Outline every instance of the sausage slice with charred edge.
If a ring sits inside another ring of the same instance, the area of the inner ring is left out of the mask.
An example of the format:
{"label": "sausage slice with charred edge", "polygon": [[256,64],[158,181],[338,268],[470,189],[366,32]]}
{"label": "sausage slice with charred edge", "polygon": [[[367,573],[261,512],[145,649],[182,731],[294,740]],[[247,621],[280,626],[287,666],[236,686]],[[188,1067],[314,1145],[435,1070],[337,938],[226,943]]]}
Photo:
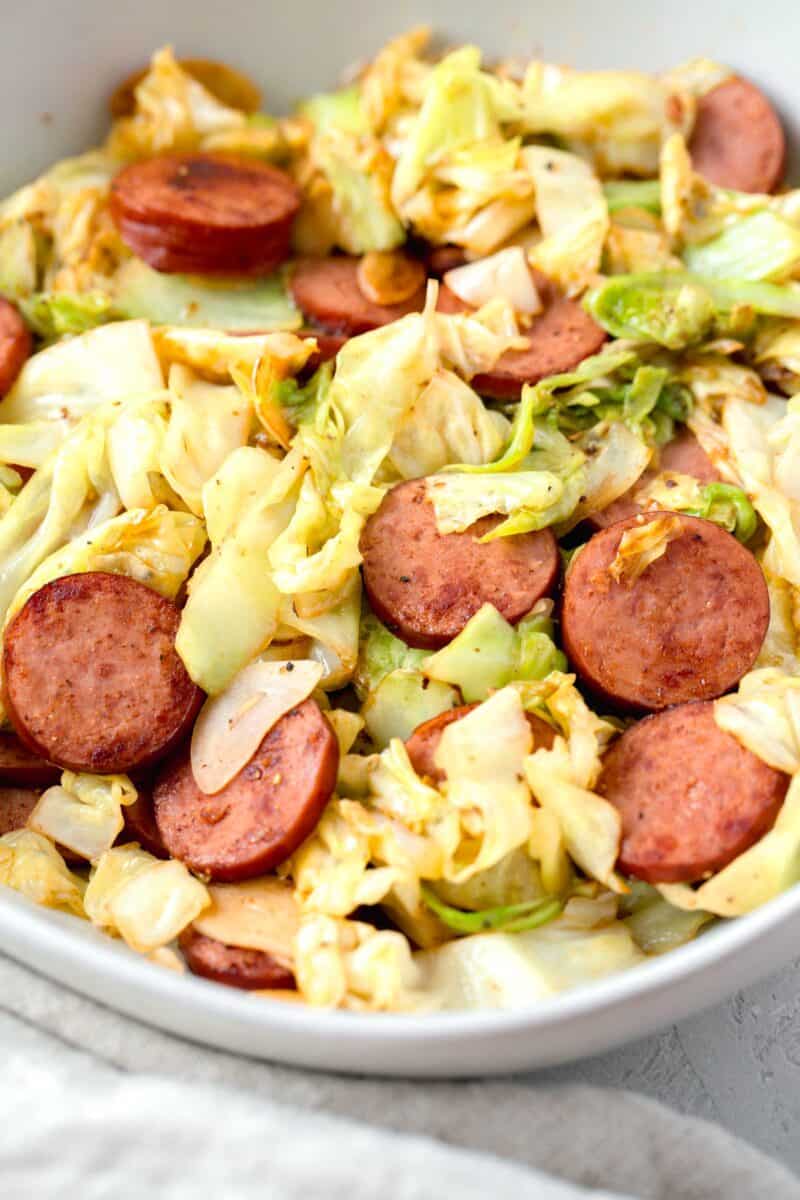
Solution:
{"label": "sausage slice with charred edge", "polygon": [[760,839],[772,826],[782,805],[789,777],[767,765],[716,724],[711,701],[681,705],[641,721],[629,728],[606,753],[597,791],[618,808],[623,822],[619,870],[651,883],[692,882],[718,871]]}
{"label": "sausage slice with charred edge", "polygon": [[486,516],[462,533],[439,534],[433,506],[427,496],[424,478],[397,484],[385,497],[377,511],[368,519],[360,542],[364,583],[373,611],[390,630],[412,647],[437,649],[451,640],[486,602],[493,604],[508,621],[514,624],[555,587],[560,569],[557,542],[549,529],[500,538],[484,544],[477,539],[497,526],[502,517]]}
{"label": "sausage slice with charred edge", "polygon": [[59,783],[62,770],[54,764],[47,761],[31,751],[12,733],[0,733],[0,783],[5,784],[13,784],[23,788],[33,788],[46,787]]}
{"label": "sausage slice with charred edge", "polygon": [[[753,665],[766,635],[769,619],[769,598],[762,570],[753,555],[728,533],[710,521],[655,511],[620,522],[595,535],[576,555],[566,576],[562,613],[562,644],[574,670],[592,693],[622,711],[652,711],[693,700],[709,700],[731,689]],[[679,522],[679,532],[636,579],[615,581],[610,571],[624,534],[665,516]]]}
{"label": "sausage slice with charred edge", "polygon": [[110,212],[124,241],[136,255],[160,272],[199,273],[269,273],[289,257],[291,225],[300,203],[299,193],[288,173],[260,161],[226,155],[188,154],[158,156],[128,165],[116,176],[111,187]]}
{"label": "sausage slice with charred edge", "polygon": [[3,653],[4,700],[9,717],[20,739],[36,754],[67,769],[102,774],[129,773],[166,755],[189,732],[204,695],[191,680],[174,646],[181,613],[173,602],[128,576],[97,572],[58,577],[33,594],[6,629]]}
{"label": "sausage slice with charred edge", "polygon": [[309,321],[334,334],[357,335],[387,324],[423,307],[425,295],[424,285],[409,300],[389,305],[381,305],[367,298],[360,288],[358,277],[359,259],[350,257],[336,256],[327,258],[301,258],[293,266],[289,282],[289,287],[295,303]]}
{"label": "sausage slice with charred edge", "polygon": [[[583,308],[579,301],[569,299],[558,291],[549,279],[536,270],[531,272],[545,309],[524,333],[528,340],[527,349],[509,350],[501,356],[489,372],[475,376],[470,385],[481,395],[500,400],[519,399],[524,383],[535,383],[548,376],[570,370],[587,357],[597,353],[606,339],[606,333]],[[472,310],[444,285],[440,289],[438,304],[439,311],[454,313]]]}
{"label": "sausage slice with charred edge", "polygon": [[190,926],[179,936],[179,946],[192,973],[225,985],[245,990],[266,989],[293,989],[295,985],[294,975],[271,955],[264,951],[231,946],[201,933]]}
{"label": "sausage slice with charred edge", "polygon": [[694,169],[717,186],[745,192],[767,193],[776,189],[783,178],[786,155],[786,140],[780,120],[767,98],[755,85],[740,77],[734,77],[719,84],[699,99],[694,127],[689,144]]}
{"label": "sausage slice with charred edge", "polygon": [[336,784],[339,754],[336,736],[315,700],[309,699],[282,717],[266,735],[249,763],[219,792],[211,796],[200,791],[192,772],[188,746],[161,769],[154,787],[154,811],[158,832],[169,854],[198,873],[218,882],[235,882],[264,874],[288,858],[315,828]]}

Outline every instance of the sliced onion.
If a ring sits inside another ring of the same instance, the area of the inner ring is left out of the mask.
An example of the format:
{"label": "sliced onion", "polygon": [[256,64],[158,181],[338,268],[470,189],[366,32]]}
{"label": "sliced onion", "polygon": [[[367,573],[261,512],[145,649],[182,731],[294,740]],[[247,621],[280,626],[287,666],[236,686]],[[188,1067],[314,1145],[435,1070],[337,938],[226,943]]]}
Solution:
{"label": "sliced onion", "polygon": [[323,665],[311,660],[265,661],[257,660],[243,669],[222,693],[206,701],[195,724],[191,745],[191,765],[198,787],[206,794],[217,794],[249,762],[264,737],[281,717],[309,697],[323,675]]}
{"label": "sliced onion", "polygon": [[492,255],[450,270],[444,275],[444,283],[459,299],[477,308],[497,297],[505,298],[517,312],[532,315],[540,313],[543,307],[531,274],[524,251],[521,246],[511,246]]}
{"label": "sliced onion", "polygon": [[200,933],[228,945],[270,953],[281,965],[291,968],[294,956],[294,941],[299,925],[299,911],[292,884],[274,877],[263,878],[238,884],[214,885],[208,887],[212,902],[211,906],[196,918],[193,927]]}

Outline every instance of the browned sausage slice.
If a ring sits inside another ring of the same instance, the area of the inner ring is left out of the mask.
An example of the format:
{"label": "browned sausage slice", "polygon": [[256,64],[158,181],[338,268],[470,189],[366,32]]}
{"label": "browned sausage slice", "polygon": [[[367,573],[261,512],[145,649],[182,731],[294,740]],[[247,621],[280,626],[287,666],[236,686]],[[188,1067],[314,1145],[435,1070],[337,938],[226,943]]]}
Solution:
{"label": "browned sausage slice", "polygon": [[60,781],[62,769],[31,752],[13,733],[0,733],[0,782],[6,784],[10,783],[29,788],[46,787],[56,784]]}
{"label": "browned sausage slice", "polygon": [[[688,701],[712,699],[731,689],[753,665],[766,635],[769,619],[769,598],[762,570],[752,554],[727,532],[711,522],[698,518],[651,512],[622,521],[593,536],[573,560],[566,578],[562,615],[563,646],[573,668],[591,692],[620,708],[632,711],[657,710]],[[664,516],[680,522],[680,530],[663,555],[651,563],[635,581],[615,581],[609,571],[624,533]]]}
{"label": "browned sausage slice", "polygon": [[[475,376],[471,382],[474,389],[482,395],[499,400],[514,400],[519,398],[524,384],[537,382],[545,377],[567,371],[599,350],[606,338],[605,332],[583,308],[579,302],[563,296],[547,278],[537,271],[532,271],[534,280],[544,307],[542,314],[535,318],[527,331],[528,347],[523,350],[509,350],[500,357],[490,372]],[[471,310],[444,285],[440,289],[438,307],[440,311],[454,313]]]}
{"label": "browned sausage slice", "polygon": [[787,789],[788,777],[765,764],[715,723],[712,702],[685,704],[640,721],[625,732],[607,752],[597,790],[619,809],[622,819],[622,838],[619,866],[622,871],[652,883],[691,882],[721,869],[763,836],[775,822]]}
{"label": "browned sausage slice", "polygon": [[288,174],[260,161],[225,155],[164,155],[135,163],[123,169],[112,182],[110,211],[122,237],[132,251],[158,271],[194,273],[268,273],[289,257],[291,224],[300,204],[298,190]]}
{"label": "browned sausage slice", "polygon": [[721,82],[699,100],[695,124],[689,144],[694,169],[717,186],[745,192],[765,193],[773,191],[781,182],[785,170],[786,144],[784,132],[777,114],[765,96],[755,85],[744,79],[737,77]]}
{"label": "browned sausage slice", "polygon": [[124,828],[117,841],[121,843],[136,841],[148,852],[159,858],[166,859],[169,855],[161,840],[154,814],[151,790],[137,782],[137,799],[130,805],[123,806]]}
{"label": "browned sausage slice", "polygon": [[688,428],[684,428],[675,438],[661,449],[657,466],[648,467],[641,478],[633,488],[604,509],[593,514],[587,518],[587,524],[594,530],[604,529],[641,511],[640,507],[633,499],[634,493],[651,481],[661,472],[671,472],[693,476],[703,485],[719,480],[720,476],[698,441]]}
{"label": "browned sausage slice", "polygon": [[[406,748],[413,769],[419,776],[426,776],[437,784],[445,780],[445,773],[436,765],[435,756],[443,732],[449,725],[465,716],[476,708],[477,703],[456,707],[428,720],[417,727],[406,742]],[[534,740],[533,749],[549,748],[553,745],[554,731],[546,722],[529,712],[527,718]]]}
{"label": "browned sausage slice", "polygon": [[418,293],[407,301],[389,305],[376,304],[365,296],[359,287],[358,276],[359,259],[349,257],[331,257],[327,258],[305,258],[298,260],[293,269],[289,284],[295,304],[310,321],[319,325],[329,332],[350,335],[357,335],[387,324],[411,312],[422,310],[426,291],[422,286]]}
{"label": "browned sausage slice", "polygon": [[424,478],[398,484],[389,491],[375,514],[367,521],[360,543],[364,584],[373,611],[389,629],[412,647],[436,649],[450,641],[485,603],[491,603],[511,623],[517,622],[543,597],[550,593],[558,579],[559,559],[557,543],[550,529],[500,538],[482,545],[477,539],[498,525],[501,517],[486,516],[462,533],[439,534],[433,506],[427,496]]}
{"label": "browned sausage slice", "polygon": [[200,791],[193,776],[187,747],[160,771],[154,791],[155,819],[162,840],[169,853],[197,872],[219,882],[235,882],[264,874],[288,858],[315,828],[335,787],[339,754],[335,735],[316,702],[310,698],[281,718],[265,736],[251,761],[218,793],[209,796]]}
{"label": "browned sausage slice", "polygon": [[24,829],[30,816],[39,800],[41,791],[32,788],[22,787],[1,787],[0,792],[0,836],[13,831]]}
{"label": "browned sausage slice", "polygon": [[5,394],[11,387],[25,362],[32,352],[32,337],[22,317],[14,305],[4,298],[0,296],[0,396]]}
{"label": "browned sausage slice", "polygon": [[464,265],[468,261],[465,252],[460,246],[448,245],[433,246],[428,249],[426,256],[426,263],[429,274],[439,279],[449,271]]}
{"label": "browned sausage slice", "polygon": [[303,374],[311,374],[320,364],[335,358],[339,351],[348,339],[345,335],[328,333],[328,332],[307,327],[298,332],[298,336],[305,338],[315,337],[317,344],[317,349],[305,365]]}
{"label": "browned sausage slice", "polygon": [[126,773],[151,763],[169,752],[188,733],[204,696],[190,678],[174,647],[180,616],[177,606],[146,586],[123,575],[93,572],[57,578],[33,594],[6,630],[3,655],[4,695],[8,714],[20,739],[39,755],[68,769],[103,774]]}
{"label": "browned sausage slice", "polygon": [[190,927],[179,936],[179,946],[192,973],[225,985],[246,990],[263,989],[293,989],[295,985],[294,974],[265,951],[229,946]]}

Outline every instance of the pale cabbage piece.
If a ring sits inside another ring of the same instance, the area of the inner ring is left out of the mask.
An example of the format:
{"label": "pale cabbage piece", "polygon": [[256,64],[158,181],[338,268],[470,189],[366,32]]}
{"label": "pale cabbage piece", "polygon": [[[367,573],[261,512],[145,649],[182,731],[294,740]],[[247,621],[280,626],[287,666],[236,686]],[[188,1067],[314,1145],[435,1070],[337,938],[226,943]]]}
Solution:
{"label": "pale cabbage piece", "polygon": [[211,903],[194,920],[193,929],[207,937],[213,938],[227,945],[260,951],[269,954],[285,967],[291,969],[294,956],[294,942],[299,928],[300,912],[290,883],[271,876],[231,884],[209,884],[208,891]]}
{"label": "pale cabbage piece", "polygon": [[489,933],[456,939],[439,948],[417,954],[414,961],[420,974],[417,984],[420,1010],[429,1007],[454,1010],[519,1009],[641,962],[645,959],[623,922],[617,921],[596,929],[573,929],[561,918],[539,929],[517,934]]}
{"label": "pale cabbage piece", "polygon": [[360,92],[361,104],[365,118],[376,134],[380,135],[406,111],[417,108],[422,101],[426,81],[432,67],[421,58],[430,40],[431,32],[428,27],[418,26],[392,40],[384,46],[366,68],[360,80]]}
{"label": "pale cabbage piece", "polygon": [[170,399],[170,412],[160,457],[162,472],[172,488],[192,512],[199,517],[203,514],[202,496],[204,487],[233,451],[247,444],[253,416],[250,406],[237,387],[210,383],[197,376],[187,367],[176,364],[170,369],[168,383]]}
{"label": "pale cabbage piece", "polygon": [[523,762],[531,747],[532,736],[517,693],[512,688],[503,688],[471,712],[444,729],[435,754],[435,762],[446,774],[445,794],[448,807],[459,814],[462,828],[462,840],[443,874],[452,882],[461,882],[496,864],[512,850],[526,843],[530,835],[531,800],[522,775]]}
{"label": "pale cabbage piece", "polygon": [[0,402],[0,423],[22,423],[40,420],[78,419],[107,401],[118,401],[163,390],[164,380],[147,323],[143,321],[127,321],[104,325],[79,336],[46,348],[27,361],[12,388]]}
{"label": "pale cabbage piece", "polygon": [[578,499],[574,489],[567,490],[563,481],[552,471],[520,470],[515,472],[480,475],[454,473],[429,475],[426,481],[426,493],[434,509],[438,531],[442,534],[464,531],[482,517],[492,514],[516,514],[521,510],[532,517],[528,528],[540,528],[570,516]]}
{"label": "pale cabbage piece", "polygon": [[126,509],[152,509],[162,501],[173,507],[182,508],[183,504],[169,486],[162,473],[162,461],[164,442],[170,416],[169,393],[161,392],[144,398],[128,401],[108,429],[106,437],[106,449],[110,472],[121,501]]}
{"label": "pale cabbage piece", "polygon": [[390,191],[394,164],[390,156],[378,140],[366,133],[355,133],[339,128],[332,127],[312,137],[308,149],[308,161],[299,171],[305,194],[310,200],[298,214],[293,231],[294,246],[302,253],[326,254],[335,246],[358,256],[373,251],[394,249],[405,241],[405,231],[392,206]]}
{"label": "pale cabbage piece", "polygon": [[721,83],[732,78],[734,74],[730,67],[704,57],[695,57],[661,74],[661,79],[670,86],[675,86],[680,92],[688,92],[699,99]]}
{"label": "pale cabbage piece", "polygon": [[275,539],[267,554],[274,585],[285,595],[297,596],[302,593],[326,591],[335,592],[346,584],[361,561],[359,541],[366,520],[379,506],[383,497],[383,490],[364,484],[339,483],[333,486],[328,497],[323,497],[312,473],[308,472],[303,478],[293,515],[285,530]]}
{"label": "pale cabbage piece", "polygon": [[776,385],[786,394],[793,395],[800,391],[800,323],[796,320],[763,320],[755,341],[753,352],[753,361],[763,378]]}
{"label": "pale cabbage piece", "polygon": [[786,675],[774,668],[762,668],[748,673],[740,682],[738,690],[715,701],[714,714],[716,723],[773,768],[793,775],[800,770],[800,677]]}
{"label": "pale cabbage piece", "polygon": [[[565,883],[566,867],[563,850],[592,878],[617,893],[625,892],[625,884],[614,871],[621,834],[621,822],[617,810],[593,790],[602,768],[602,754],[616,732],[615,727],[592,712],[575,686],[575,676],[554,672],[540,682],[519,682],[513,685],[526,709],[550,721],[560,732],[551,750],[539,749],[525,759],[525,774],[535,799],[550,819],[536,821],[528,852],[540,861],[547,886]],[[564,847],[559,846],[558,832]]]}
{"label": "pale cabbage piece", "polygon": [[228,333],[215,329],[165,325],[152,330],[152,339],[159,357],[165,365],[179,363],[218,383],[227,383],[233,378],[246,380],[250,390],[266,391],[264,375],[269,367],[277,379],[297,374],[306,364],[314,352],[313,339],[297,337],[286,330],[259,334]]}
{"label": "pale cabbage piece", "polygon": [[294,510],[294,499],[286,498],[287,474],[294,480],[297,459],[279,462],[266,452],[252,447],[242,447],[232,453],[202,490],[212,548],[211,554],[193,573],[175,645],[191,677],[211,696],[222,690],[240,670],[268,645],[279,625],[281,597],[270,578],[266,554],[277,536],[286,528]]}
{"label": "pale cabbage piece", "polygon": [[68,541],[62,548],[49,556],[32,572],[14,596],[6,612],[6,623],[11,620],[31,595],[52,580],[67,575],[95,571],[100,571],[127,575],[170,599],[175,598],[205,545],[205,533],[201,522],[190,514],[170,511],[163,505],[151,510],[132,510],[92,527],[85,533]]}
{"label": "pale cabbage piece", "polygon": [[84,916],[81,880],[70,872],[63,859],[49,839],[29,829],[10,832],[0,837],[0,884],[17,891],[36,904],[70,911],[79,916]]}
{"label": "pale cabbage piece", "polygon": [[320,686],[323,690],[335,690],[349,682],[355,669],[358,654],[359,624],[361,605],[361,583],[358,571],[354,571],[343,587],[333,597],[323,593],[324,611],[306,611],[304,616],[297,611],[301,597],[287,604],[287,597],[283,597],[280,610],[282,621],[287,628],[311,638],[309,657],[321,663],[325,671]]}
{"label": "pale cabbage piece", "polygon": [[320,913],[344,918],[359,906],[379,903],[398,879],[398,873],[391,867],[372,865],[372,833],[361,826],[362,807],[357,802],[335,798],[328,805],[314,832],[295,853],[287,867],[294,882],[296,899],[302,911]]}
{"label": "pale cabbage piece", "polygon": [[126,775],[103,776],[63,771],[60,785],[52,786],[43,793],[28,820],[28,828],[73,851],[92,863],[111,847],[124,826],[123,807],[136,801],[137,789]]}
{"label": "pale cabbage piece", "polygon": [[121,937],[133,950],[146,954],[168,944],[211,903],[207,888],[176,860],[161,861],[132,844],[106,850],[94,866],[84,897],[85,914],[93,924]]}
{"label": "pale cabbage piece", "polygon": [[223,692],[206,700],[194,725],[191,741],[191,762],[194,779],[204,794],[214,794],[222,790],[252,758],[265,736],[285,714],[306,700],[320,681],[323,671],[321,664],[309,660],[269,662],[256,660],[237,674]]}
{"label": "pale cabbage piece", "polygon": [[610,227],[607,203],[599,180],[588,163],[576,155],[547,147],[529,146],[521,152],[521,157],[534,182],[536,201],[536,217],[543,237],[528,253],[531,264],[557,283],[570,296],[578,295],[594,282],[599,272],[604,244]]}
{"label": "pale cabbage piece", "polygon": [[481,464],[490,462],[499,455],[508,437],[510,423],[502,414],[487,408],[476,392],[454,372],[439,368],[400,422],[387,458],[402,479],[418,478],[432,474],[451,462]]}
{"label": "pale cabbage piece", "polygon": [[0,462],[38,469],[59,448],[70,428],[70,422],[66,419],[45,419],[13,424],[0,424]]}
{"label": "pale cabbage piece", "polygon": [[[4,232],[14,227],[17,233],[11,242],[4,237],[4,248],[13,254],[6,262],[14,295],[30,295],[38,286],[46,294],[104,292],[114,272],[127,253],[111,219],[108,204],[109,185],[119,166],[118,160],[103,151],[91,151],[77,157],[58,162],[42,176],[19,190],[0,204],[0,227]],[[19,234],[22,226],[27,226],[28,236]]]}
{"label": "pale cabbage piece", "polygon": [[589,429],[577,443],[586,453],[580,498],[567,519],[557,525],[556,533],[561,536],[572,529],[590,513],[600,511],[634,487],[648,466],[652,455],[650,447],[626,425],[618,420],[604,427]]}
{"label": "pale cabbage piece", "polygon": [[547,893],[538,864],[528,855],[526,848],[518,847],[492,866],[463,882],[455,883],[439,879],[432,887],[438,896],[449,905],[469,911],[478,911],[489,908],[533,901],[544,897]]}
{"label": "pale cabbage piece", "polygon": [[361,715],[342,708],[326,710],[326,718],[332,727],[339,746],[340,757],[348,755],[364,726],[364,720]]}
{"label": "pale cabbage piece", "polygon": [[684,528],[679,516],[659,515],[645,524],[627,529],[622,536],[613,560],[608,567],[608,573],[615,582],[631,587],[651,565],[666,553],[670,542],[681,536]]}
{"label": "pale cabbage piece", "polygon": [[3,619],[16,593],[36,568],[52,553],[89,525],[97,524],[119,512],[120,503],[107,469],[103,420],[93,415],[83,420],[67,435],[61,447],[30,480],[17,499],[0,520],[0,614]]}
{"label": "pale cabbage piece", "polygon": [[659,220],[643,210],[634,208],[617,211],[611,220],[603,251],[603,268],[605,273],[611,275],[661,272],[681,268],[681,260],[671,252],[670,241]]}
{"label": "pale cabbage piece", "polygon": [[518,87],[511,82],[480,70],[480,51],[467,45],[445,56],[427,75],[421,106],[393,131],[391,147],[397,158],[392,187],[392,200],[396,211],[416,232],[436,243],[450,242],[464,247],[477,256],[490,254],[531,221],[534,211],[532,180],[519,161],[520,140],[503,129],[519,120],[521,109]]}
{"label": "pale cabbage piece", "polygon": [[506,299],[515,312],[532,316],[542,312],[543,305],[528,267],[523,249],[519,246],[510,246],[489,256],[463,265],[446,272],[443,281],[449,289],[463,301],[478,309],[498,295]]}
{"label": "pale cabbage piece", "polygon": [[295,972],[299,991],[306,1002],[317,1007],[336,1007],[362,1011],[403,1011],[415,1007],[415,989],[418,975],[407,939],[397,931],[380,931],[363,922],[339,920],[329,916],[310,914],[303,917],[295,945]]}
{"label": "pale cabbage piece", "polygon": [[739,916],[755,910],[800,881],[800,777],[793,775],[784,803],[772,828],[759,841],[695,890],[685,884],[661,884],[658,890],[671,905],[687,912],[703,912],[725,917]]}
{"label": "pale cabbage piece", "polygon": [[766,636],[753,669],[774,668],[787,675],[800,676],[800,635],[796,624],[800,616],[800,597],[796,589],[784,580],[769,573],[765,572],[770,604],[770,618]]}
{"label": "pale cabbage piece", "polygon": [[632,71],[578,71],[534,60],[527,68],[521,90],[524,108],[523,123],[526,133],[556,135],[571,149],[590,158],[600,174],[615,176],[630,173],[646,177],[657,175],[661,144],[676,129],[689,134],[694,116],[694,104],[691,94],[680,82]]}
{"label": "pale cabbage piece", "polygon": [[385,749],[393,739],[407,740],[418,725],[460,704],[459,692],[448,684],[427,678],[418,670],[399,668],[387,674],[369,695],[361,710],[365,726],[375,747],[379,750]]}
{"label": "pale cabbage piece", "polygon": [[30,295],[36,290],[38,275],[36,239],[32,225],[23,217],[5,222],[0,217],[0,293],[8,298],[16,300]]}
{"label": "pale cabbage piece", "polygon": [[795,497],[794,467],[800,447],[800,423],[793,404],[771,397],[759,407],[749,404],[736,396],[724,404],[722,423],[728,438],[730,455],[745,492],[771,532],[770,539],[762,558],[764,569],[795,587],[800,587],[800,502]]}
{"label": "pale cabbage piece", "polygon": [[172,152],[187,152],[200,149],[205,138],[217,134],[241,131],[248,124],[245,114],[224,104],[178,64],[170,47],[164,47],[154,54],[148,71],[135,89],[135,110],[131,116],[119,119],[113,126],[106,145],[107,151],[121,158],[136,158]]}

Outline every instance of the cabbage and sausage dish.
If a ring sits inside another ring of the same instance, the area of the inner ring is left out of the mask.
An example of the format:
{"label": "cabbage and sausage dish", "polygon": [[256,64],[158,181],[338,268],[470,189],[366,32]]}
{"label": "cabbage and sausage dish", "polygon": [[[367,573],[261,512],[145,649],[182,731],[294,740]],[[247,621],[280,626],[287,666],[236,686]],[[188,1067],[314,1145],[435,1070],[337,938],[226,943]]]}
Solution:
{"label": "cabbage and sausage dish", "polygon": [[162,50],[114,93],[105,144],[55,165],[0,204],[0,587],[3,731],[0,735],[0,882],[38,903],[75,914],[160,965],[268,996],[351,1010],[398,1011],[525,1005],[671,950],[782,893],[800,876],[800,194],[785,183],[785,141],[778,113],[755,84],[713,60],[695,60],[658,76],[510,60],[487,65],[473,46],[434,50],[424,29],[392,41],[335,90],[310,96],[290,116],[269,116],[256,85],[231,67]]}

